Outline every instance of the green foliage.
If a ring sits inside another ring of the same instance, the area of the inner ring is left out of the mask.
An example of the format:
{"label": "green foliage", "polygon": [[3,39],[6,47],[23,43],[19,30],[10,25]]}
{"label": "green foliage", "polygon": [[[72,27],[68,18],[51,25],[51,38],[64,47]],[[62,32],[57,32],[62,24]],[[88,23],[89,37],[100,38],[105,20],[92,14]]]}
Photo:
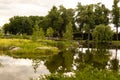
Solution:
{"label": "green foliage", "polygon": [[9,32],[11,34],[16,34],[14,35],[19,34],[25,34],[29,35],[33,34],[33,29],[36,24],[38,24],[38,26],[44,26],[42,27],[45,31],[46,29],[46,25],[44,28],[45,22],[45,17],[41,16],[28,16],[30,17],[22,16],[15,16],[11,18],[10,19],[9,21],[11,22],[4,24],[3,29],[5,34],[7,34]]}
{"label": "green foliage", "polygon": [[45,39],[45,34],[43,30],[43,27],[42,29],[41,27],[39,32],[40,38],[38,39]]}
{"label": "green foliage", "polygon": [[5,34],[7,34],[9,31],[10,26],[9,28],[10,25],[7,23],[5,24],[4,24],[2,28],[3,28]]}
{"label": "green foliage", "polygon": [[94,22],[95,24],[94,18],[95,20],[94,9],[94,5],[91,4],[91,5],[82,6],[80,3],[78,3],[77,8],[77,12],[78,12],[76,16],[76,22],[78,23],[80,31],[81,31],[83,27],[88,27],[87,28],[87,31],[86,28],[85,29],[86,32],[90,32],[90,29],[91,31],[94,27]]}
{"label": "green foliage", "polygon": [[114,23],[115,27],[118,27],[119,26],[120,18],[119,20],[120,16],[120,11],[118,6],[119,0],[114,0],[113,9],[112,8],[113,21],[113,25]]}
{"label": "green foliage", "polygon": [[5,28],[6,31],[4,32],[8,32],[7,31],[12,34],[24,34],[25,33],[29,35],[32,34],[32,30],[33,32],[32,27],[32,21],[27,17],[23,17],[15,16],[11,18],[10,19],[10,23],[5,25],[4,24]]}
{"label": "green foliage", "polygon": [[39,26],[37,25],[35,25],[32,36],[32,40],[35,41],[38,39],[39,39],[40,34],[39,33]]}
{"label": "green foliage", "polygon": [[88,66],[86,67],[80,71],[78,71],[76,75],[76,79],[74,80],[119,80],[120,78],[119,74],[118,73],[114,73],[108,70],[99,70],[94,68],[90,66]]}
{"label": "green foliage", "polygon": [[113,31],[109,28],[111,27],[103,25],[100,25],[96,26],[96,27],[93,32],[93,36],[96,41],[101,42],[111,40],[111,39],[113,35]]}
{"label": "green foliage", "polygon": [[75,20],[78,25],[79,31],[81,32],[85,31],[84,32],[88,33],[88,42],[90,38],[90,34],[94,29],[96,25],[103,24],[108,25],[109,21],[109,16],[108,18],[109,12],[109,10],[105,7],[106,6],[100,3],[96,4],[85,5],[81,5],[81,3],[78,3],[76,11],[77,13]]}
{"label": "green foliage", "polygon": [[68,40],[72,40],[73,38],[73,31],[71,22],[69,22],[69,23],[66,27],[66,32],[64,34],[64,39]]}
{"label": "green foliage", "polygon": [[[57,72],[61,73],[66,72],[73,70],[72,67],[73,61],[73,57],[74,53],[70,48],[69,51],[64,50],[60,52],[59,53],[59,54],[53,56],[47,60],[45,64],[47,68],[48,68],[51,73],[56,73]],[[59,67],[60,67],[60,68],[59,69]]]}
{"label": "green foliage", "polygon": [[74,30],[76,29],[74,23],[74,17],[73,17],[75,14],[75,10],[70,8],[71,9],[67,9],[62,5],[58,8],[60,8],[59,11],[61,14],[62,20],[63,18],[63,23],[61,27],[62,32],[65,32],[66,27],[69,23],[70,21],[72,24],[73,29],[74,27],[73,31]]}
{"label": "green foliage", "polygon": [[[52,46],[48,44],[44,44],[46,43],[50,43],[53,44],[56,42],[49,40],[41,40],[41,44],[40,42],[34,42],[30,40],[24,39],[0,39],[0,51],[4,50],[4,52],[8,55],[13,57],[26,58],[33,58],[37,57],[37,58],[41,57],[48,56],[55,54],[59,53],[58,52],[58,48],[53,46],[52,44]],[[12,47],[20,47],[21,49],[14,51],[13,49],[13,51],[9,48]]]}
{"label": "green foliage", "polygon": [[116,32],[117,36],[116,34],[117,37],[117,41],[118,39],[118,29],[120,22],[120,10],[118,6],[119,2],[119,0],[114,0],[113,4],[114,2],[112,9],[112,21],[114,25],[116,28]]}
{"label": "green foliage", "polygon": [[94,11],[95,17],[95,25],[100,25],[101,24],[108,25],[109,23],[109,11],[110,13],[109,9],[106,8],[104,4],[98,3],[94,6],[95,10],[95,13]]}
{"label": "green foliage", "polygon": [[110,61],[111,65],[110,68],[115,71],[118,71],[119,69],[119,60],[117,59],[113,59]]}
{"label": "green foliage", "polygon": [[0,37],[4,36],[3,35],[3,31],[4,30],[0,29]]}
{"label": "green foliage", "polygon": [[74,25],[74,17],[73,19],[74,14],[74,10],[72,9],[66,9],[66,8],[62,6],[61,5],[59,9],[55,6],[53,6],[51,10],[49,12],[46,18],[47,18],[46,22],[47,26],[49,26],[53,28],[56,32],[56,33],[59,37],[63,37],[63,33],[65,32],[66,26],[71,20],[72,25],[73,23]]}
{"label": "green foliage", "polygon": [[37,41],[39,39],[45,39],[45,37],[43,29],[41,28],[37,25],[35,25],[34,31],[32,36],[32,40],[35,41]]}
{"label": "green foliage", "polygon": [[52,37],[54,32],[52,28],[50,26],[47,30],[46,34],[48,37]]}
{"label": "green foliage", "polygon": [[57,34],[59,34],[60,29],[63,29],[61,28],[63,21],[63,20],[61,16],[60,17],[60,12],[58,10],[56,6],[53,6],[51,10],[49,12],[47,16],[47,24],[49,25],[46,25],[52,27],[56,32],[57,30]]}
{"label": "green foliage", "polygon": [[42,78],[42,80],[119,80],[120,79],[120,75],[118,73],[107,70],[99,70],[92,67],[88,65],[85,66],[87,67],[85,67],[81,70],[76,72],[76,75],[74,76],[69,77],[62,74],[52,74],[49,76],[44,76],[47,78]]}

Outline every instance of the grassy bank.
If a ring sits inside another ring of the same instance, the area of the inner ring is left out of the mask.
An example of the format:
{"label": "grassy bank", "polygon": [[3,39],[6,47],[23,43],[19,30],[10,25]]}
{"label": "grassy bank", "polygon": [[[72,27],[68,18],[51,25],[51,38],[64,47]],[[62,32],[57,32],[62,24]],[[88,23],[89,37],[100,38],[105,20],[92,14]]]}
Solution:
{"label": "grassy bank", "polygon": [[61,41],[45,40],[39,40],[35,42],[27,39],[0,39],[0,53],[6,54],[14,57],[37,57],[49,55],[53,54],[57,54],[60,50],[64,48],[69,47],[72,45],[74,46],[76,44],[73,44],[73,41]]}
{"label": "grassy bank", "polygon": [[[0,51],[3,51],[8,54],[9,53],[14,54],[15,56],[15,54],[19,55],[26,54],[37,54],[35,55],[40,54],[44,54],[48,53],[49,54],[54,54],[59,52],[57,51],[59,51],[57,47],[56,47],[52,45],[56,42],[50,40],[46,40],[42,41],[43,40],[35,42],[34,42],[30,40],[24,39],[0,39]],[[15,50],[15,49],[12,48],[19,48]]]}

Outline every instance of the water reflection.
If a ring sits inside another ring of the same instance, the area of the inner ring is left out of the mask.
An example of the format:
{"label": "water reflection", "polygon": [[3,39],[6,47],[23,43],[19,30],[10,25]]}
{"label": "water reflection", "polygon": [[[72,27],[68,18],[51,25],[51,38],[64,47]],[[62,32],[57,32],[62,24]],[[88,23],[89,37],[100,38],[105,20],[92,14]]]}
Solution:
{"label": "water reflection", "polygon": [[[50,56],[46,58],[39,58],[42,57],[34,54],[28,56],[28,53],[27,55],[21,54],[23,55],[12,54],[8,56],[0,56],[0,79],[5,80],[29,80],[29,78],[32,78],[40,76],[42,74],[59,73],[70,72],[74,72],[72,71],[83,69],[86,65],[90,65],[100,70],[103,69],[110,69],[116,71],[120,70],[119,69],[120,50],[118,48],[116,49],[108,49],[107,45],[97,45],[96,48],[76,48],[71,48],[73,47],[62,49],[58,54]],[[16,55],[17,57],[17,58],[15,57]],[[1,67],[2,66],[4,67]]]}
{"label": "water reflection", "polygon": [[[82,59],[82,62],[80,63],[84,64],[83,63],[87,64],[86,63],[93,66],[94,67],[100,69],[107,69],[105,68],[110,69],[114,71],[119,71],[120,62],[119,64],[120,55],[119,52],[120,54],[120,49],[119,51],[117,46],[116,49],[108,49],[112,47],[111,46],[107,44],[100,44],[95,47],[97,48],[91,48],[90,50],[86,48],[85,47],[82,53],[81,49],[79,55],[80,55],[80,59]],[[83,54],[84,53],[86,54]],[[82,58],[81,57],[82,55]]]}
{"label": "water reflection", "polygon": [[[100,69],[98,70],[105,69],[110,69],[118,71],[119,69],[119,61],[113,51],[110,50],[112,49],[107,48],[110,46],[108,45],[107,47],[107,44],[99,44],[101,45],[97,45],[96,48],[78,48],[76,52],[76,50],[65,50],[61,51],[58,55],[54,55],[53,57],[49,58],[48,62],[47,60],[45,64],[51,73],[61,72],[59,73],[74,71],[74,70],[78,70],[83,69],[86,65],[90,65],[94,67],[95,68]],[[111,58],[113,57],[114,54],[115,56],[115,58]],[[118,52],[117,50],[116,52]],[[114,50],[115,52],[115,49]]]}
{"label": "water reflection", "polygon": [[110,65],[111,63],[110,68],[111,69],[115,71],[119,71],[119,60],[117,58],[113,58],[115,59],[110,60]]}
{"label": "water reflection", "polygon": [[68,72],[73,70],[72,66],[73,67],[72,63],[73,65],[73,57],[75,53],[74,50],[64,50],[62,51],[57,55],[52,56],[54,57],[49,58],[49,60],[47,60],[45,64],[51,73],[53,73],[60,72],[58,73]]}
{"label": "water reflection", "polygon": [[49,72],[45,65],[43,65],[45,64],[40,62],[39,67],[38,65],[37,70],[35,74],[34,71],[32,64],[32,60],[28,59],[22,59],[24,58],[18,59],[17,59],[7,56],[0,56],[0,63],[5,67],[0,67],[0,80],[29,80],[31,78],[36,78],[41,74],[49,74]]}
{"label": "water reflection", "polygon": [[32,60],[32,64],[34,71],[34,73],[37,73],[38,70],[37,70],[39,67],[39,65],[40,67],[42,63],[44,66],[44,61],[42,61],[39,59],[34,59]]}

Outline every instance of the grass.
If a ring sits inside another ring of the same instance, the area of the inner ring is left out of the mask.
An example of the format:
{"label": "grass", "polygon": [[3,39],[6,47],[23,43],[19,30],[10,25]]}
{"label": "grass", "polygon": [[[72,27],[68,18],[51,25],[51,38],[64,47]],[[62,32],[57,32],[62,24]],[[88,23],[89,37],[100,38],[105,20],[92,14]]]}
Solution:
{"label": "grass", "polygon": [[[66,48],[67,47],[76,46],[73,41],[61,41],[45,40],[38,40],[35,42],[31,40],[25,39],[0,39],[0,51],[1,53],[9,55],[17,58],[22,57],[24,58],[29,57],[27,58],[39,57],[43,56],[43,57],[47,55],[48,56],[52,55],[50,54],[55,54],[59,53],[59,51]],[[21,48],[20,50],[13,51],[9,48],[13,47],[15,47],[13,46]]]}
{"label": "grass", "polygon": [[[40,54],[55,54],[59,52],[57,51],[59,51],[57,47],[52,46],[54,45],[49,45],[51,44],[54,44],[54,41],[48,40],[43,40],[35,42],[31,41],[32,40],[22,39],[0,39],[0,48],[1,52],[3,49],[6,53],[7,51],[7,54],[13,54],[17,56],[20,55],[18,56],[22,55],[21,56],[24,54],[29,55],[29,54],[33,56],[34,54],[34,57],[37,53],[37,55]],[[13,51],[12,52],[9,48],[13,46],[20,47],[21,49],[22,50]],[[36,49],[39,48],[41,49]],[[51,43],[49,44],[48,43],[49,43]]]}

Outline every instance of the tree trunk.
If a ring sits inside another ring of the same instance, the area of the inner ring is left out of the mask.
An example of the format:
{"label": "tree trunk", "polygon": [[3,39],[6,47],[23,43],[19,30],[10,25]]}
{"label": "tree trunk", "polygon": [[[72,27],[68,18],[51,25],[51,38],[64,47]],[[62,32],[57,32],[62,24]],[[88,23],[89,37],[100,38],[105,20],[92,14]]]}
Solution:
{"label": "tree trunk", "polygon": [[88,50],[89,50],[90,38],[90,31],[88,31],[88,44],[87,42],[88,46]]}
{"label": "tree trunk", "polygon": [[116,46],[116,50],[115,59],[117,59],[117,56],[118,46]]}
{"label": "tree trunk", "polygon": [[[116,28],[116,38],[118,42],[118,25]],[[116,52],[115,59],[117,59],[117,55],[118,45],[116,43]]]}
{"label": "tree trunk", "polygon": [[116,38],[118,42],[118,25],[116,28]]}

